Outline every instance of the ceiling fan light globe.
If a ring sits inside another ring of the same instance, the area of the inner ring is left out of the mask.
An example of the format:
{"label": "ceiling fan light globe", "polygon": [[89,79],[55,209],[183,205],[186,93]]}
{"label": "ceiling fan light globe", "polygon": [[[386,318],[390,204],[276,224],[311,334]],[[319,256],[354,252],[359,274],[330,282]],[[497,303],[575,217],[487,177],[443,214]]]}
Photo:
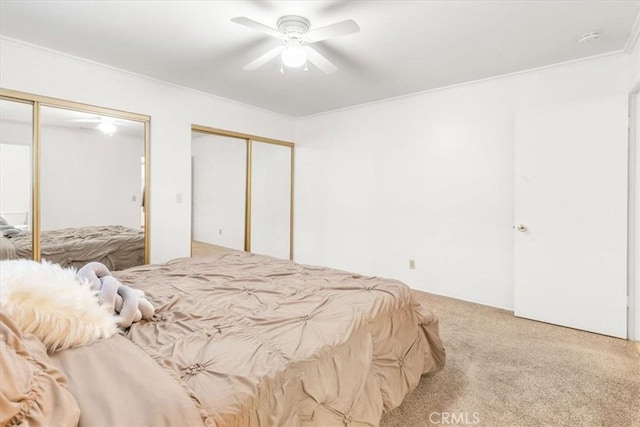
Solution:
{"label": "ceiling fan light globe", "polygon": [[107,135],[111,135],[115,133],[117,129],[116,125],[112,122],[108,121],[102,121],[95,127],[103,133]]}
{"label": "ceiling fan light globe", "polygon": [[291,68],[295,68],[300,67],[306,64],[307,60],[307,56],[305,51],[302,46],[290,46],[285,49],[282,54],[282,63],[286,66]]}

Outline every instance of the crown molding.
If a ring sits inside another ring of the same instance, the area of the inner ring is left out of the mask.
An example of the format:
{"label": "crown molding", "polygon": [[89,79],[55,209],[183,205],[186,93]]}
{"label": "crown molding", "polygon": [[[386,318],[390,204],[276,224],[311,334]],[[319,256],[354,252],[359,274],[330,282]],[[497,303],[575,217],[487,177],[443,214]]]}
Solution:
{"label": "crown molding", "polygon": [[624,48],[624,52],[628,54],[633,50],[637,43],[638,39],[640,35],[640,14],[638,14],[635,21],[630,34],[629,38],[628,38]]}
{"label": "crown molding", "polygon": [[420,95],[445,91],[478,84],[488,83],[493,81],[514,78],[520,76],[547,70],[561,68],[578,64],[596,61],[624,54],[624,50],[618,50],[591,56],[567,61],[509,73],[497,75],[485,78],[463,82],[445,86],[437,87],[416,92],[413,92],[397,96],[373,101],[337,109],[296,117],[295,120],[306,119],[315,117],[359,108],[401,99],[409,98]]}

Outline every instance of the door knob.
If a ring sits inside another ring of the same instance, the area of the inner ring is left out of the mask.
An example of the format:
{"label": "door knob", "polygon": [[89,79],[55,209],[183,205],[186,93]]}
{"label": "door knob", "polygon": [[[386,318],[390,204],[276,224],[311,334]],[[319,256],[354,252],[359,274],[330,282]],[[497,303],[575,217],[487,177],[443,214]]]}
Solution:
{"label": "door knob", "polygon": [[527,227],[523,224],[519,224],[517,227],[517,230],[521,232],[525,232],[527,231]]}

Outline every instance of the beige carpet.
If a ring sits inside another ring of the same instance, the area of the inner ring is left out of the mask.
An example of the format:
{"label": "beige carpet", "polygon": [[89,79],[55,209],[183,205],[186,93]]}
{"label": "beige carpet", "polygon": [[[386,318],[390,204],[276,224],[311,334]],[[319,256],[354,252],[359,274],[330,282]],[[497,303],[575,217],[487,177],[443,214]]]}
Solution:
{"label": "beige carpet", "polygon": [[191,244],[191,257],[198,256],[202,256],[212,254],[217,254],[221,252],[233,251],[235,250],[203,242],[193,240]]}
{"label": "beige carpet", "polygon": [[440,319],[440,330],[447,352],[447,364],[443,370],[423,377],[415,391],[406,398],[400,407],[385,415],[381,427],[400,427],[448,425],[509,426],[640,426],[640,355],[634,342],[603,336],[514,317],[511,312],[416,291],[416,296],[424,301]]}

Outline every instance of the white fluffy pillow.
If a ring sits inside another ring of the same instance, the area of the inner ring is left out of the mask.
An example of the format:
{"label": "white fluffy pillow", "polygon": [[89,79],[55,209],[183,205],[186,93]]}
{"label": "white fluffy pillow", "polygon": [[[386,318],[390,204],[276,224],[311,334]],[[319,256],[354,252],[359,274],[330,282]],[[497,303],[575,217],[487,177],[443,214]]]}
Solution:
{"label": "white fluffy pillow", "polygon": [[89,344],[99,339],[110,337],[118,331],[116,323],[117,319],[108,309],[99,305],[95,290],[91,290],[89,283],[78,280],[75,269],[64,269],[58,265],[44,261],[40,263],[28,260],[0,261],[0,305],[24,333],[30,333],[38,337],[45,345],[49,353],[71,347]]}

